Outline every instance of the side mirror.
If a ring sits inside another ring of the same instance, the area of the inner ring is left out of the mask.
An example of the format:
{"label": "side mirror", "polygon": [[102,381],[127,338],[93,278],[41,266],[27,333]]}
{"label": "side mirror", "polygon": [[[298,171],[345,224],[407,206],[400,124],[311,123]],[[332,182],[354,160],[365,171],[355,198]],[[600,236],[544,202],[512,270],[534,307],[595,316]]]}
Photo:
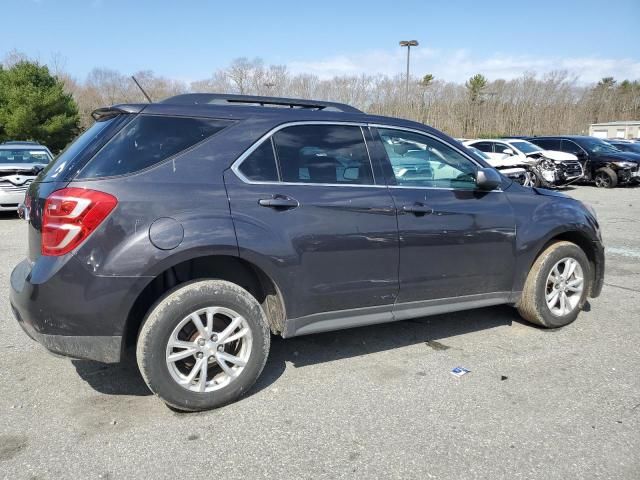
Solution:
{"label": "side mirror", "polygon": [[503,153],[512,156],[510,155],[514,155],[514,151],[510,148],[506,148],[501,152]]}
{"label": "side mirror", "polygon": [[493,190],[497,187],[502,184],[502,178],[498,172],[492,168],[482,168],[478,170],[476,177],[476,183],[477,187],[481,190],[488,191]]}

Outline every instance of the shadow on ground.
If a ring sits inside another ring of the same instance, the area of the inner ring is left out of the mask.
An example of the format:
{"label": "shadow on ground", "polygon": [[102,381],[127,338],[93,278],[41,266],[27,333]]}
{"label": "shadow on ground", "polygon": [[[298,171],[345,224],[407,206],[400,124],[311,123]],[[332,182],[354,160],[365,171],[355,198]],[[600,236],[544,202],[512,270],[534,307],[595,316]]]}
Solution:
{"label": "shadow on ground", "polygon": [[[273,335],[269,358],[261,376],[248,394],[253,395],[276,382],[289,364],[296,368],[327,362],[361,356],[420,343],[424,343],[427,348],[442,349],[448,348],[443,339],[492,328],[509,325],[521,321],[514,308],[506,306],[499,306],[403,321],[369,326],[287,339]],[[81,378],[98,392],[113,395],[134,395],[138,396],[151,394],[138,371],[134,361],[129,361],[116,365],[107,365],[90,361],[74,360],[73,364]]]}

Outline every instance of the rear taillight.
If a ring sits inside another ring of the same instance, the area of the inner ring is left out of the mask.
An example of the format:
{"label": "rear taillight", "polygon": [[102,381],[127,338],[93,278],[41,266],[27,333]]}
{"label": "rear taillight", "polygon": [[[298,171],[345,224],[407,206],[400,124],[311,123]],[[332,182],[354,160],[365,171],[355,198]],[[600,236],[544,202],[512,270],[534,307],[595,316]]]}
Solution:
{"label": "rear taillight", "polygon": [[84,241],[102,222],[117,205],[117,199],[113,196],[106,193],[93,190],[77,188],[66,188],[54,192],[46,199],[43,213],[41,251],[43,255],[58,256],[68,253]]}

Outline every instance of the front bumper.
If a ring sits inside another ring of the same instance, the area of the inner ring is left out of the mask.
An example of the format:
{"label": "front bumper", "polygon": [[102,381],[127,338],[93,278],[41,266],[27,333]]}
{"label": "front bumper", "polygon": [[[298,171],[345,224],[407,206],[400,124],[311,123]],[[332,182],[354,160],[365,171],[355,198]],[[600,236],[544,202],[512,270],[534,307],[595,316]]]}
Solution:
{"label": "front bumper", "polygon": [[0,190],[0,211],[17,211],[18,207],[20,203],[24,202],[25,196],[25,191],[12,193],[8,193]]}
{"label": "front bumper", "polygon": [[89,359],[107,363],[120,362],[122,351],[122,342],[128,316],[132,305],[148,279],[141,277],[102,277],[94,275],[74,257],[63,259],[59,257],[42,257],[33,264],[27,259],[17,265],[11,275],[10,301],[15,317],[27,335],[55,353],[76,358]]}
{"label": "front bumper", "polygon": [[595,298],[599,296],[602,290],[604,282],[605,266],[605,260],[604,247],[602,243],[598,241],[599,242],[594,242],[594,275],[590,293],[589,296]]}

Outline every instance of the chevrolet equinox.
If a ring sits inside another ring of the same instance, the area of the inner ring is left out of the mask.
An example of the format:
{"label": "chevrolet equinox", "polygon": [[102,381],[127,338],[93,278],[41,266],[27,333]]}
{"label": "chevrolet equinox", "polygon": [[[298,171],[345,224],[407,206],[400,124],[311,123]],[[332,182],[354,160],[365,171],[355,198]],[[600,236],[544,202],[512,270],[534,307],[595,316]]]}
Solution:
{"label": "chevrolet equinox", "polygon": [[183,94],[158,103],[118,105],[94,111],[95,123],[41,172],[28,190],[19,214],[28,221],[28,255],[11,274],[11,306],[24,332],[54,353],[113,364],[132,351],[147,386],[171,407],[188,411],[209,409],[234,401],[249,389],[261,373],[269,353],[271,333],[288,337],[501,304],[514,305],[526,321],[553,329],[573,322],[589,297],[599,296],[603,284],[604,252],[596,214],[585,204],[554,191],[523,187],[500,174],[458,142],[431,127],[410,121],[366,114],[350,106],[331,102],[213,94]]}

